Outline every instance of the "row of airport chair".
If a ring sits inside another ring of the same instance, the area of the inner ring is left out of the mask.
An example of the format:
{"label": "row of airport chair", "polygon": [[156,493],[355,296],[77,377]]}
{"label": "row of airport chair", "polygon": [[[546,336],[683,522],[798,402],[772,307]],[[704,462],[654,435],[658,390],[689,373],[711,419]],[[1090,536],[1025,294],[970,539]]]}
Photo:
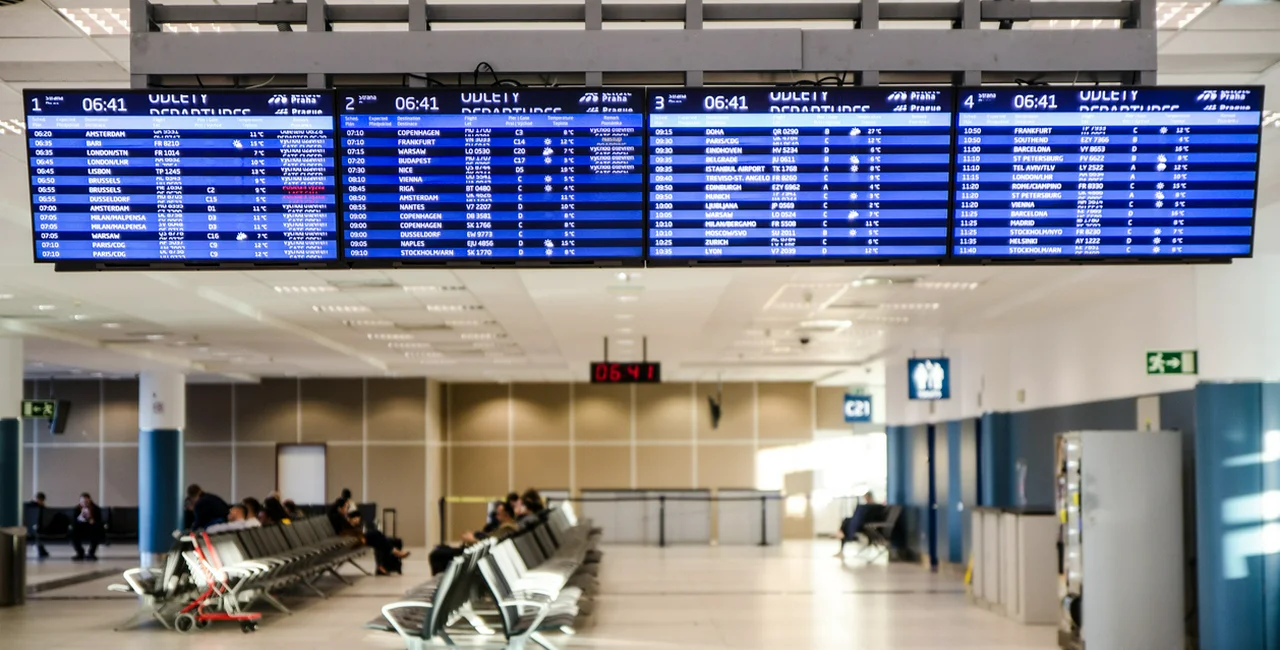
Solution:
{"label": "row of airport chair", "polygon": [[555,648],[545,634],[552,631],[571,634],[591,624],[601,552],[596,548],[601,532],[578,520],[568,506],[547,511],[538,523],[506,538],[491,538],[470,547],[430,582],[411,589],[401,601],[384,605],[381,616],[366,627],[397,632],[410,650],[416,650],[438,640],[454,647],[454,636],[465,634],[492,635],[501,632],[507,648],[524,648],[530,642],[549,649]]}
{"label": "row of airport chair", "polygon": [[142,603],[134,616],[116,629],[123,629],[151,619],[173,629],[182,611],[209,589],[210,572],[201,567],[202,562],[215,562],[212,575],[225,580],[230,589],[220,606],[224,609],[250,608],[260,600],[283,612],[290,613],[270,592],[286,587],[301,586],[322,597],[327,597],[315,584],[323,575],[333,575],[346,584],[351,583],[336,570],[347,562],[368,573],[354,561],[368,551],[356,537],[337,534],[327,517],[310,517],[291,522],[208,534],[200,532],[180,538],[166,556],[163,567],[153,569],[133,568],[122,573],[126,584],[113,584],[108,587],[111,591],[136,594]]}
{"label": "row of airport chair", "polygon": [[[28,531],[28,543],[49,543],[68,539],[71,525],[79,515],[79,507],[63,507],[39,506],[32,503],[25,503],[23,509],[23,525]],[[139,527],[139,511],[138,507],[113,506],[101,508],[103,515],[103,542],[133,542],[137,540]]]}

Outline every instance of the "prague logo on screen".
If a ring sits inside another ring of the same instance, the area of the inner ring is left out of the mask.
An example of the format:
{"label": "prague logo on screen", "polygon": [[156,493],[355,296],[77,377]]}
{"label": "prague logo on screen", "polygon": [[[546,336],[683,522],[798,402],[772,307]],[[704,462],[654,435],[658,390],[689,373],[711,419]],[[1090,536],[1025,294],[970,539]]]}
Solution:
{"label": "prague logo on screen", "polygon": [[908,359],[909,399],[918,400],[929,400],[950,399],[949,358],[929,358],[927,359]]}

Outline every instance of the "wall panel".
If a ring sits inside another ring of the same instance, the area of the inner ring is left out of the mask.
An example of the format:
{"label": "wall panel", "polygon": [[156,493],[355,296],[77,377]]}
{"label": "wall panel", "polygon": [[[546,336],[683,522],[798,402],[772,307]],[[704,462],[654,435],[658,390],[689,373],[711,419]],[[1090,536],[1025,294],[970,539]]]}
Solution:
{"label": "wall panel", "polygon": [[626,489],[632,486],[630,448],[623,446],[580,446],[575,449],[576,458],[575,467],[576,472],[575,483],[578,490],[599,489]]}
{"label": "wall panel", "polygon": [[99,498],[99,504],[117,506],[134,506],[138,504],[138,450],[136,446],[103,447],[103,486],[104,492]]}
{"label": "wall panel", "polygon": [[198,484],[206,492],[217,495],[230,502],[234,501],[235,493],[232,487],[232,448],[228,446],[213,447],[209,446],[194,446],[187,444],[185,448],[184,461],[184,489],[191,484]]}
{"label": "wall panel", "polygon": [[454,442],[499,441],[507,441],[509,437],[509,385],[491,383],[489,384],[454,384],[450,386],[449,395],[450,418],[452,423],[450,440]]}
{"label": "wall panel", "polygon": [[817,429],[840,430],[852,430],[852,425],[844,421],[844,398],[847,392],[844,387],[820,386],[815,388],[816,399],[814,404],[816,424]]}
{"label": "wall panel", "polygon": [[450,472],[451,494],[455,496],[489,497],[506,494],[509,490],[508,451],[507,446],[490,446],[456,447],[450,449]]}
{"label": "wall panel", "polygon": [[425,478],[426,460],[421,446],[377,446],[369,448],[369,499],[378,503],[380,508],[396,508],[398,531],[406,546],[422,546],[426,544],[424,520],[426,484]]}
{"label": "wall panel", "polygon": [[416,441],[423,440],[426,428],[427,396],[426,380],[419,378],[369,378],[367,382],[368,405],[367,412],[368,439],[376,441]]}
{"label": "wall panel", "polygon": [[138,442],[139,420],[139,385],[137,380],[115,380],[103,382],[103,439],[108,442],[125,442],[134,443]]}
{"label": "wall panel", "polygon": [[574,389],[574,401],[573,412],[576,441],[622,441],[629,440],[631,436],[631,396],[630,387],[618,385],[575,384]]}
{"label": "wall panel", "polygon": [[760,383],[758,387],[759,395],[759,435],[761,439],[784,440],[808,440],[812,438],[813,418],[811,399],[812,388],[809,384],[799,383]]}
{"label": "wall panel", "polygon": [[36,490],[45,492],[49,503],[58,506],[70,506],[76,503],[81,492],[89,492],[96,500],[101,501],[102,495],[98,494],[99,480],[99,460],[97,447],[62,447],[42,446],[38,455],[37,466],[40,480]]}
{"label": "wall panel", "polygon": [[[343,488],[350,489],[355,499],[359,502],[368,501],[368,496],[363,493],[363,458],[361,446],[352,446],[326,445],[326,499],[331,502],[339,496]],[[284,495],[287,499],[290,495]]]}
{"label": "wall panel", "polygon": [[672,488],[687,489],[693,487],[693,447],[689,445],[638,446],[636,450],[637,486],[644,488]]}
{"label": "wall panel", "polygon": [[298,381],[294,379],[265,379],[259,384],[241,384],[235,386],[236,439],[241,442],[296,442],[298,438]]}
{"label": "wall panel", "polygon": [[236,479],[231,498],[238,501],[246,497],[253,497],[261,501],[276,488],[276,448],[272,446],[240,446],[235,449]]}
{"label": "wall panel", "polygon": [[341,378],[337,379],[306,379],[301,382],[301,441],[306,442],[343,441],[361,441],[363,436],[364,385],[362,379]]}
{"label": "wall panel", "polygon": [[569,438],[570,420],[570,390],[567,384],[551,384],[517,383],[512,385],[514,437],[515,441],[544,441],[567,442]]}
{"label": "wall panel", "polygon": [[693,395],[688,384],[644,384],[636,386],[636,439],[648,441],[688,441],[692,439],[694,423],[693,406],[691,402]]}
{"label": "wall panel", "polygon": [[230,442],[232,438],[233,421],[234,417],[232,396],[233,386],[229,384],[188,384],[186,398],[187,418],[184,432],[188,443],[197,442]]}
{"label": "wall panel", "polygon": [[567,489],[570,484],[569,459],[569,445],[555,445],[553,446],[524,446],[515,448],[514,483],[513,489],[520,492],[531,487],[540,490],[555,489]]}

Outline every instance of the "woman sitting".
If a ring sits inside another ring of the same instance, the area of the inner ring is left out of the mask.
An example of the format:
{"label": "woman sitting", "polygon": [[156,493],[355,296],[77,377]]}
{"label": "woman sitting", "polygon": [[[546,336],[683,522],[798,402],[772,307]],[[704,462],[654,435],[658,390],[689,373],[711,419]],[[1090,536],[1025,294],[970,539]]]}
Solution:
{"label": "woman sitting", "polygon": [[360,530],[366,545],[374,550],[378,575],[402,574],[402,560],[411,554],[403,549],[403,541],[399,538],[386,536],[373,525],[364,523],[360,511],[354,511],[349,517],[349,521],[356,529]]}

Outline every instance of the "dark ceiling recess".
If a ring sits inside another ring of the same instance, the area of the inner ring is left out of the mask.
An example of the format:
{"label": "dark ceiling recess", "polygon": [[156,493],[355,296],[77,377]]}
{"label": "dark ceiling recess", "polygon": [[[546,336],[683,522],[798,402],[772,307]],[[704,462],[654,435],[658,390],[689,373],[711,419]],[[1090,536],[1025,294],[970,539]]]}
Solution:
{"label": "dark ceiling recess", "polygon": [[0,7],[15,5],[20,3],[24,0],[0,0]]}

